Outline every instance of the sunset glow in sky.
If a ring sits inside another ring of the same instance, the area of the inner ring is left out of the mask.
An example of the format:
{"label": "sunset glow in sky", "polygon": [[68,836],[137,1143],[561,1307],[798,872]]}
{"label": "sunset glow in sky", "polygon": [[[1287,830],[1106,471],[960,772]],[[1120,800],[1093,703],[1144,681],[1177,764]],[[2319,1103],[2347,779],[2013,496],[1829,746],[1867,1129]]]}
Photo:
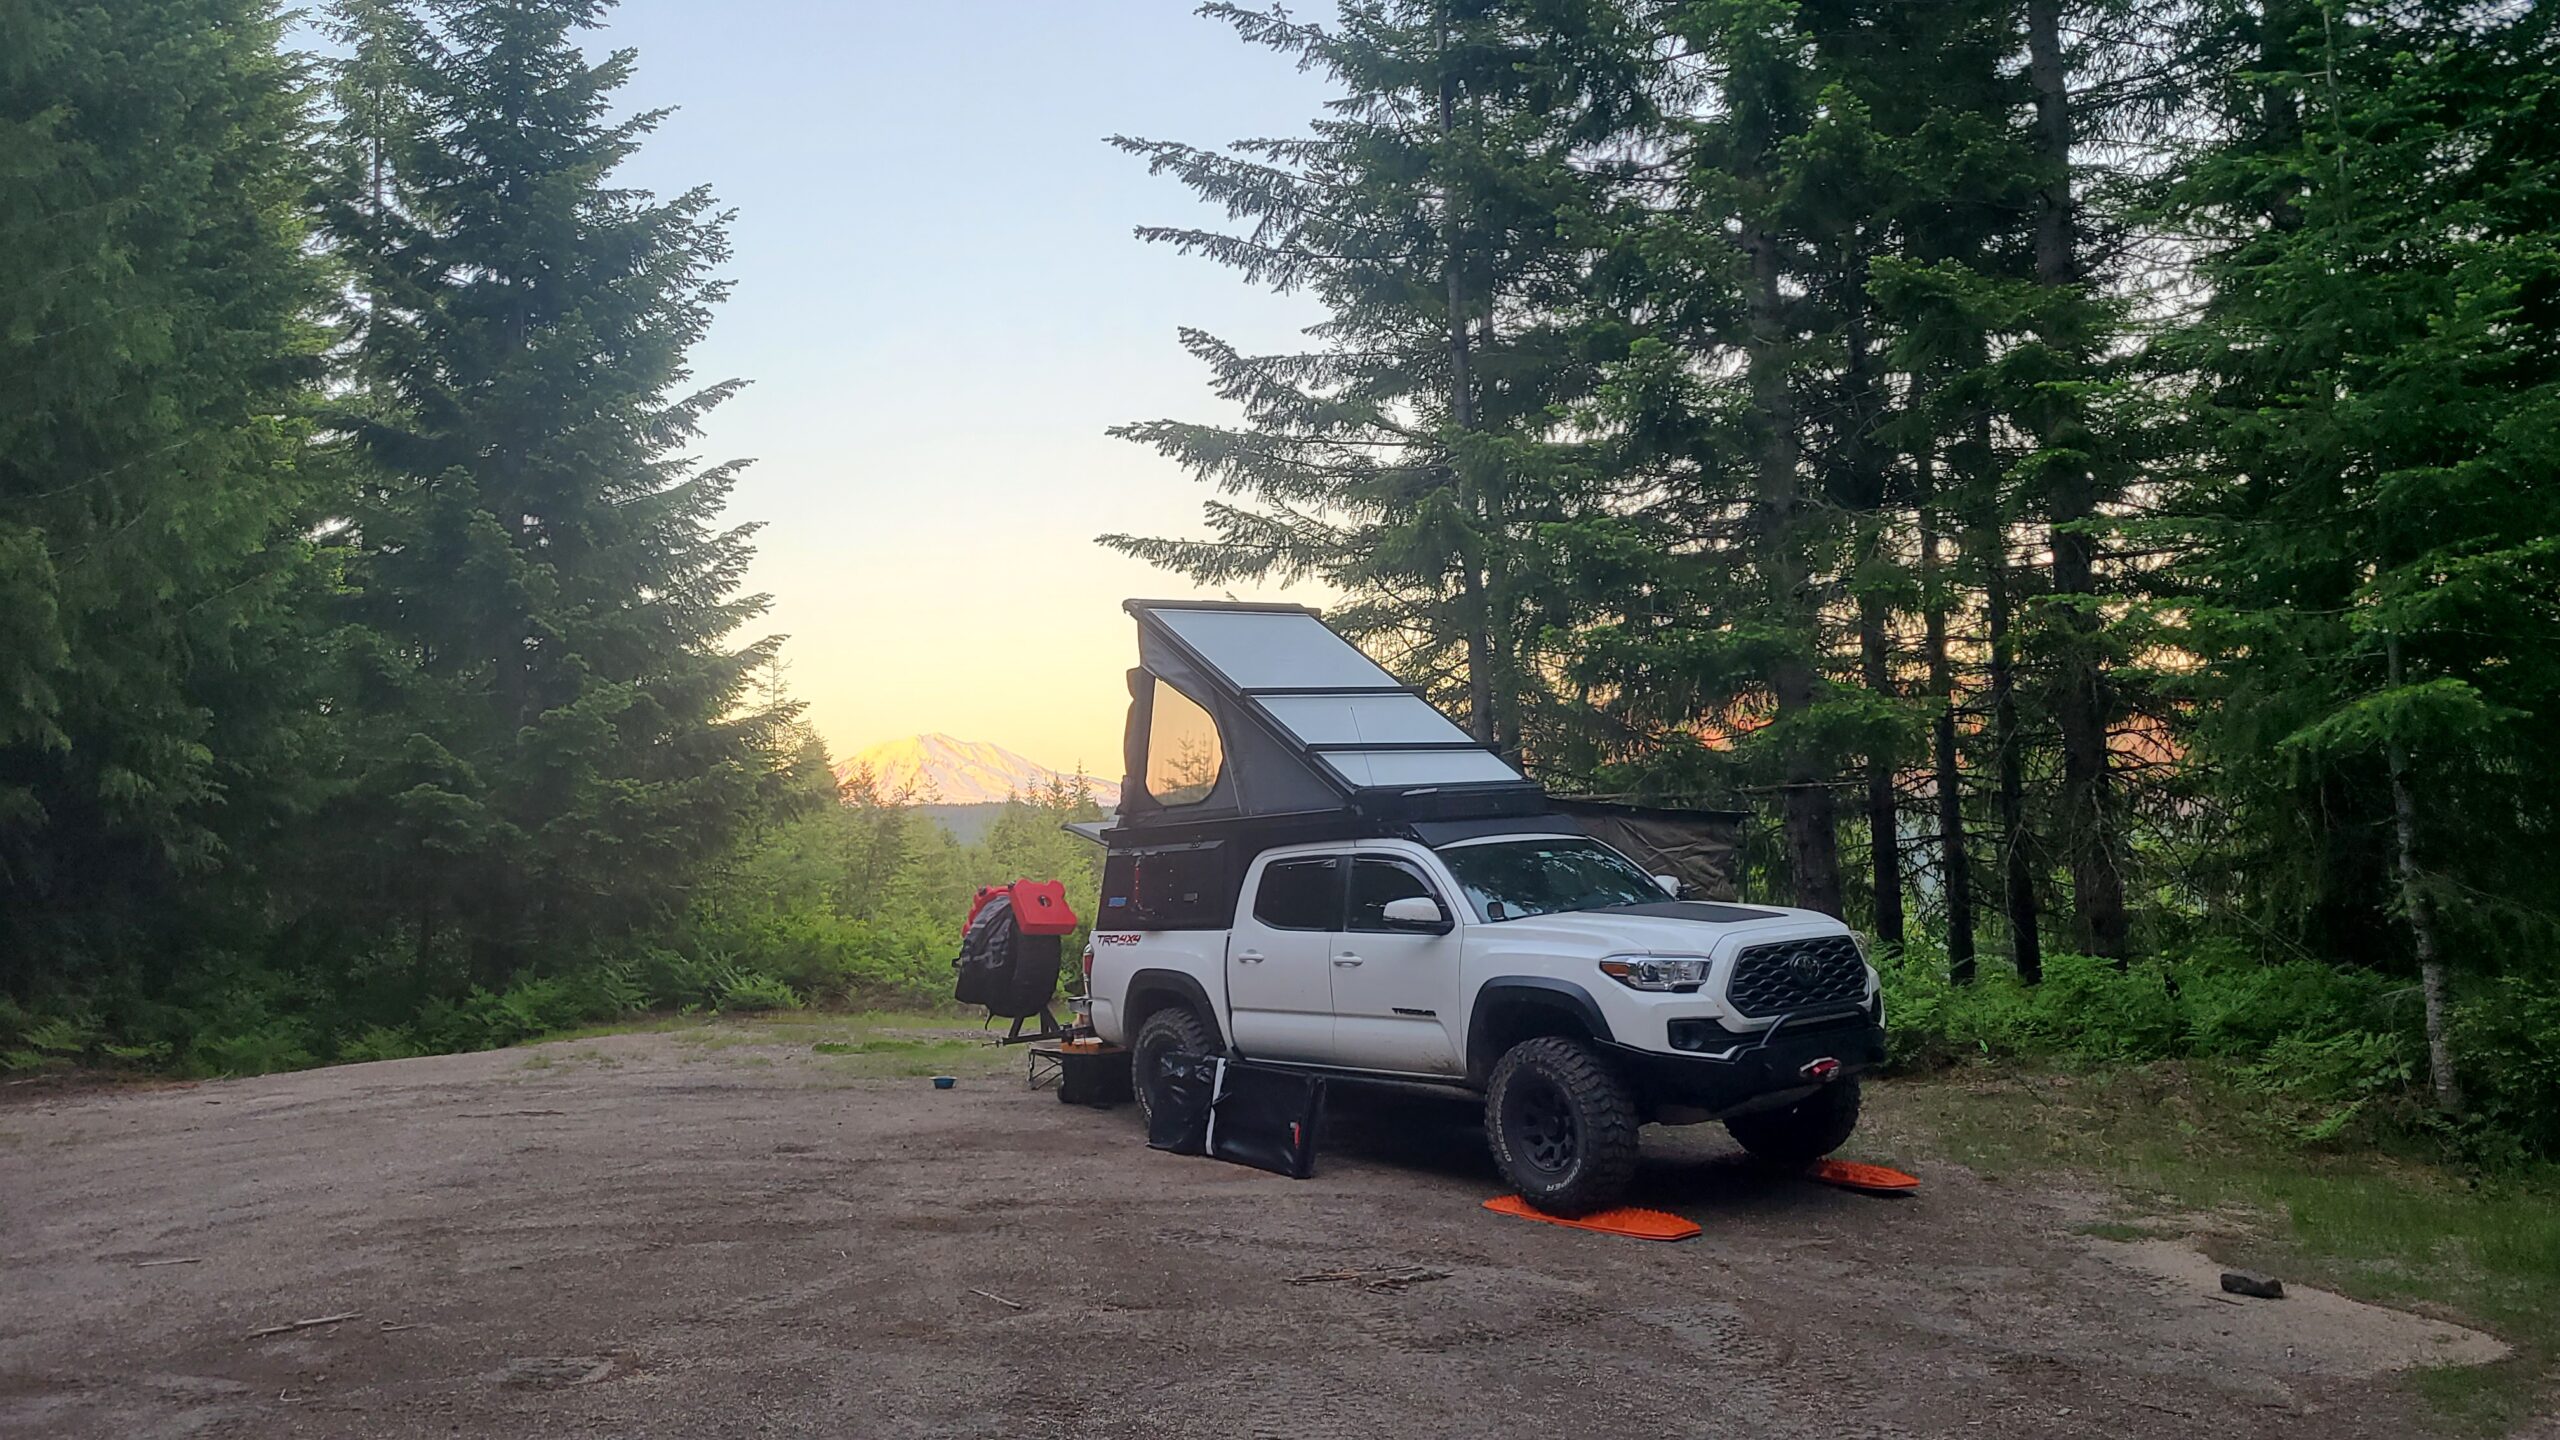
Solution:
{"label": "sunset glow in sky", "polygon": [[625,0],[600,43],[638,49],[632,106],[678,106],[622,178],[665,194],[703,183],[735,210],[733,293],[695,359],[699,378],[744,377],[751,387],[710,417],[704,458],[755,457],[731,504],[734,520],[765,522],[751,584],[775,596],[769,628],[789,635],[790,683],[837,754],[925,730],[1000,743],[1044,763],[1114,772],[1134,633],[1122,597],[1200,593],[1188,583],[1102,551],[1091,540],[1103,532],[1197,533],[1205,488],[1151,453],[1102,433],[1128,419],[1225,417],[1174,332],[1194,324],[1253,348],[1290,346],[1315,314],[1308,301],[1256,291],[1216,266],[1134,240],[1137,223],[1220,223],[1183,190],[1102,143],[1113,132],[1205,143],[1300,130],[1322,107],[1321,80],[1191,14],[1190,0],[1090,0],[1057,4],[789,0]]}

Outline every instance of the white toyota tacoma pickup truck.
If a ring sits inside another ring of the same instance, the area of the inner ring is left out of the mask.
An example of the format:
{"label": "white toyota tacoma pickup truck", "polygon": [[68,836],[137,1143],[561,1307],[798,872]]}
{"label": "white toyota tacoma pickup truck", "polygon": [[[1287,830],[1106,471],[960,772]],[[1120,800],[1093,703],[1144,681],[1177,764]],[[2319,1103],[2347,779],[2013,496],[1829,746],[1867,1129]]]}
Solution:
{"label": "white toyota tacoma pickup truck", "polygon": [[1722,1120],[1741,1145],[1774,1162],[1802,1165],[1842,1145],[1859,1118],[1859,1077],[1884,1059],[1879,985],[1856,937],[1836,919],[1810,911],[1670,899],[1660,881],[1613,849],[1577,834],[1495,833],[1433,848],[1398,838],[1292,845],[1263,851],[1249,867],[1228,929],[1095,930],[1090,991],[1096,1031],[1131,1050],[1140,1101],[1148,1103],[1156,1057],[1167,1051],[1210,1053],[1378,1078],[1459,1085],[1483,1092],[1486,1133],[1503,1176],[1531,1203],[1554,1214],[1583,1214],[1616,1203],[1634,1170],[1639,1125]]}
{"label": "white toyota tacoma pickup truck", "polygon": [[[1595,838],[1575,815],[1615,809],[1660,823],[1698,814],[1561,799],[1472,737],[1302,606],[1133,599],[1141,663],[1127,673],[1130,702],[1119,809],[1109,824],[1081,828],[1108,851],[1092,941],[1089,996],[1095,1030],[1132,1050],[1136,1093],[1152,1111],[1166,1051],[1213,1053],[1343,1074],[1467,1087],[1484,1095],[1486,1132],[1503,1175],[1529,1202],[1558,1215],[1613,1205],[1631,1179],[1640,1124],[1720,1120],[1756,1155],[1805,1163],[1841,1145],[1858,1120],[1859,1077],[1884,1060],[1881,997],[1858,940],[1840,921],[1814,912],[1679,899],[1674,885]],[[1677,840],[1657,852],[1673,869],[1693,858]]]}

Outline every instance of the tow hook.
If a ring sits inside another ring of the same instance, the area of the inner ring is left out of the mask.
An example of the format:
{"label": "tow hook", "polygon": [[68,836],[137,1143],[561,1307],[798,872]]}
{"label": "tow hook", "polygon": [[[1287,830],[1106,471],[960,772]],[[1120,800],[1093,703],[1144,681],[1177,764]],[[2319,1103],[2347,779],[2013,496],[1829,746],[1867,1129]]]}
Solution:
{"label": "tow hook", "polygon": [[1841,1063],[1836,1057],[1823,1057],[1805,1064],[1800,1071],[1801,1075],[1818,1083],[1826,1083],[1836,1078],[1841,1069]]}

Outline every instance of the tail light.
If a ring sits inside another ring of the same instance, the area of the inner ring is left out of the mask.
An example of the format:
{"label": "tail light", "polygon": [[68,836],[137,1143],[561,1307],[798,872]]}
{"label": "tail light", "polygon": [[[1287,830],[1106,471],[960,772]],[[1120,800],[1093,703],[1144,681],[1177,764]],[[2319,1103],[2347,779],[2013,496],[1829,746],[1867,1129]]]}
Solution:
{"label": "tail light", "polygon": [[1094,944],[1089,937],[1082,951],[1082,973],[1089,990],[1094,964]]}

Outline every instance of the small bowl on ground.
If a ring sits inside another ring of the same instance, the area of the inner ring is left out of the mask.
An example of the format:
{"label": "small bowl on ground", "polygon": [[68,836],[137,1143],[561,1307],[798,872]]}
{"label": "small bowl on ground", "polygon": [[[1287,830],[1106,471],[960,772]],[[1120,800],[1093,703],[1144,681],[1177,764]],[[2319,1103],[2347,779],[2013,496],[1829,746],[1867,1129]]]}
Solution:
{"label": "small bowl on ground", "polygon": [[932,1076],[932,1085],[939,1090],[949,1090],[954,1088],[956,1084],[956,1077],[945,1075]]}

